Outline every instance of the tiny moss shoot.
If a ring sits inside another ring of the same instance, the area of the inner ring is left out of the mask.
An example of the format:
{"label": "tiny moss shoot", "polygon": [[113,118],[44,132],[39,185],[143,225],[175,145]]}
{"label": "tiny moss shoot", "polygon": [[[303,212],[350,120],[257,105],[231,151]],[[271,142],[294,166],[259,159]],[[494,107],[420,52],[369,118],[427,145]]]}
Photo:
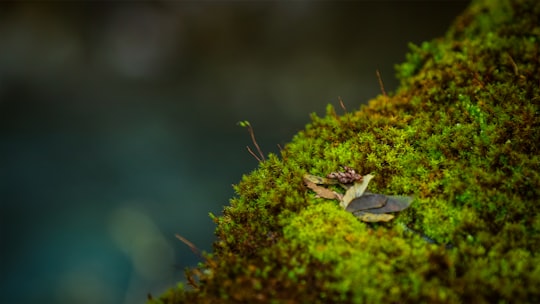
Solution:
{"label": "tiny moss shoot", "polygon": [[[151,303],[418,303],[540,303],[540,88],[540,2],[535,0],[516,0],[498,1],[476,0],[456,20],[444,37],[412,46],[405,61],[396,67],[400,87],[396,92],[378,96],[366,106],[339,116],[332,106],[327,106],[326,117],[311,116],[311,122],[284,147],[280,156],[271,154],[265,159],[259,150],[259,168],[246,176],[234,187],[237,194],[220,216],[214,216],[218,239],[200,267],[187,271],[192,287],[178,285]],[[364,223],[338,205],[338,201],[318,198],[302,183],[305,173],[323,177],[345,165],[364,175],[371,173],[375,176],[369,186],[371,192],[413,196],[415,202],[389,222]],[[251,128],[247,122],[246,126],[258,151]]]}

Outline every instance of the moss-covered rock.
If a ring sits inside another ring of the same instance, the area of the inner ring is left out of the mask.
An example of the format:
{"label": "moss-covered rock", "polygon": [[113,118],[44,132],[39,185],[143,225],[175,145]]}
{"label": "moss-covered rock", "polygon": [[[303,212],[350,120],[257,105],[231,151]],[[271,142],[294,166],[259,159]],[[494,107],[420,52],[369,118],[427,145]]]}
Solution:
{"label": "moss-covered rock", "polygon": [[[281,157],[272,155],[235,187],[238,194],[220,217],[214,217],[218,239],[213,252],[199,268],[187,271],[193,287],[180,286],[163,295],[156,303],[283,302],[287,303],[392,302],[540,302],[540,88],[540,1],[492,1],[474,1],[455,22],[445,37],[411,47],[406,62],[396,67],[401,86],[392,96],[380,96],[358,111],[339,116],[330,105],[325,118],[312,115],[312,122],[283,149]],[[376,175],[368,188],[372,192],[415,196],[413,204],[390,222],[373,224],[362,222],[341,208],[336,201],[318,198],[302,184],[302,176],[306,173],[323,176],[338,169],[343,165],[354,167],[359,173]]]}

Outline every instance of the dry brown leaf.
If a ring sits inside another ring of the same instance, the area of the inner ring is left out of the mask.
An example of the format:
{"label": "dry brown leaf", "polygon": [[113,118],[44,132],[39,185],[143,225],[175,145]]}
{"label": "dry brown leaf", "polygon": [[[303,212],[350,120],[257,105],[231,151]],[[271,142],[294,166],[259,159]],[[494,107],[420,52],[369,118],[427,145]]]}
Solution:
{"label": "dry brown leaf", "polygon": [[375,214],[361,211],[359,212],[353,213],[357,218],[365,222],[387,222],[393,219],[395,215],[388,214],[382,213],[384,214]]}
{"label": "dry brown leaf", "polygon": [[303,176],[304,180],[308,180],[316,184],[327,184],[325,185],[333,184],[337,184],[340,182],[338,181],[333,179],[322,177],[317,176],[309,174],[306,174]]}
{"label": "dry brown leaf", "polygon": [[310,178],[305,175],[304,178],[304,182],[308,188],[312,190],[316,193],[318,197],[329,199],[338,199],[340,198],[339,194],[327,188],[320,186],[313,182],[311,178]]}

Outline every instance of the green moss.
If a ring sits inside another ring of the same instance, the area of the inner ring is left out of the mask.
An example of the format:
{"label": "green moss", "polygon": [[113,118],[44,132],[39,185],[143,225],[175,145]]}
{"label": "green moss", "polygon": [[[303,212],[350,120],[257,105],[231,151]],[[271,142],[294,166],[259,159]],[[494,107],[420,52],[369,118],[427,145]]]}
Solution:
{"label": "green moss", "polygon": [[[476,1],[457,19],[444,38],[414,46],[396,72],[402,85],[394,95],[377,97],[358,111],[339,116],[330,105],[324,118],[312,115],[312,120],[283,150],[280,157],[272,155],[234,188],[238,194],[220,217],[214,217],[218,239],[203,265],[188,272],[188,278],[199,280],[192,289],[180,286],[163,295],[156,303],[215,302],[354,302],[539,302],[540,295],[537,287],[540,283],[540,124],[539,1],[494,1]],[[368,190],[386,194],[415,195],[412,205],[389,223],[369,224],[358,221],[353,215],[341,209],[336,202],[317,198],[303,186],[302,176],[306,173],[322,176],[339,169],[342,164],[352,167],[362,174],[375,174]],[[427,243],[419,234],[411,233],[411,229],[432,239],[436,244]]]}

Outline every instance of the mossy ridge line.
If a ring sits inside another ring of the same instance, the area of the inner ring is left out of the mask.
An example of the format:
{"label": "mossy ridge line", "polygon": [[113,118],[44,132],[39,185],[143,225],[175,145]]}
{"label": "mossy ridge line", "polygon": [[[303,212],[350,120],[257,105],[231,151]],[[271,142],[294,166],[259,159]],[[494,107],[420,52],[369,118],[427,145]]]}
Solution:
{"label": "mossy ridge line", "polygon": [[[539,61],[540,25],[540,3],[533,0],[517,1],[475,1],[455,22],[445,37],[411,47],[406,62],[396,67],[401,86],[393,96],[379,96],[358,111],[339,116],[330,105],[324,118],[312,114],[312,121],[282,151],[281,159],[273,154],[234,188],[238,194],[220,217],[216,217],[218,238],[208,262],[201,269],[199,286],[194,290],[176,289],[161,298],[162,303],[177,303],[196,300],[200,302],[354,302],[540,302],[540,292],[536,288],[540,283],[540,146],[540,65]],[[315,197],[302,186],[302,176],[307,173],[323,176],[337,169],[345,164],[363,174],[374,173],[369,190],[377,193],[415,195],[415,202],[392,222],[369,227],[335,204]],[[441,244],[451,242],[455,248],[427,244],[418,236],[407,234],[401,224],[428,236]]]}

